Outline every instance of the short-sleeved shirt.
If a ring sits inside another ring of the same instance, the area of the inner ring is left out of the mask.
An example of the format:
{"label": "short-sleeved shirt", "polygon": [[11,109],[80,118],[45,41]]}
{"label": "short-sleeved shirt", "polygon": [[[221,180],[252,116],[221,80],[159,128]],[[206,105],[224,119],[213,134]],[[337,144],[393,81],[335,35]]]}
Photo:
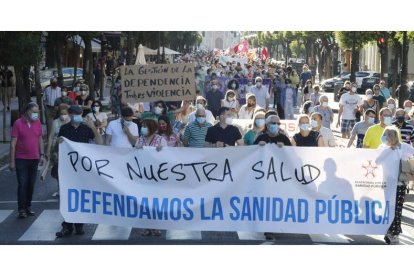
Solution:
{"label": "short-sleeved shirt", "polygon": [[263,141],[267,143],[273,143],[277,144],[278,143],[282,143],[286,146],[291,146],[291,143],[289,139],[286,135],[280,133],[277,135],[273,137],[270,136],[266,133],[262,133],[264,134],[259,135],[254,142],[254,144],[258,144],[261,141]]}
{"label": "short-sleeved shirt", "polygon": [[400,129],[401,139],[402,137],[402,142],[410,144],[414,142],[414,127],[410,123],[404,122],[401,126],[396,122],[395,122],[392,124],[396,126]]}
{"label": "short-sleeved shirt", "polygon": [[356,148],[363,148],[363,142],[367,129],[372,125],[364,121],[362,121],[357,123],[353,127],[351,135],[356,135],[357,137]]}
{"label": "short-sleeved shirt", "polygon": [[270,99],[270,95],[268,91],[268,87],[264,85],[263,85],[259,88],[255,86],[251,88],[251,93],[253,93],[254,94],[256,98],[256,102],[260,107],[265,108],[266,106],[266,99]]}
{"label": "short-sleeved shirt", "polygon": [[64,137],[74,142],[87,143],[91,140],[95,139],[95,135],[91,128],[85,124],[81,123],[76,129],[71,123],[69,123],[62,126],[61,127],[59,133],[59,137]]}
{"label": "short-sleeved shirt", "polygon": [[331,118],[335,117],[334,116],[332,109],[328,107],[325,109],[319,105],[316,105],[314,111],[320,113],[321,113],[322,117],[322,126],[330,129],[331,122]]}
{"label": "short-sleeved shirt", "polygon": [[259,133],[255,130],[253,129],[251,129],[247,131],[243,137],[244,143],[246,145],[253,145],[255,141],[258,136]]}
{"label": "short-sleeved shirt", "polygon": [[232,125],[228,125],[225,129],[222,128],[218,122],[217,124],[209,128],[208,128],[206,136],[205,141],[213,144],[217,143],[219,141],[231,146],[234,146],[236,142],[242,138],[241,134],[238,128]]}
{"label": "short-sleeved shirt", "polygon": [[381,137],[384,131],[384,128],[379,124],[375,124],[367,129],[365,136],[363,140],[363,145],[364,145],[371,149],[376,149],[382,144]]}
{"label": "short-sleeved shirt", "polygon": [[[111,146],[118,147],[132,147],[131,143],[129,142],[128,137],[123,131],[121,123],[122,118],[119,118],[119,119],[111,121],[108,125],[106,129],[106,135],[111,135]],[[129,130],[132,135],[137,137],[139,136],[137,123],[132,122],[131,123],[128,127]]]}
{"label": "short-sleeved shirt", "polygon": [[191,123],[185,128],[183,139],[188,141],[189,147],[202,148],[204,147],[205,143],[205,139],[207,132],[208,128],[212,126],[213,125],[207,122],[206,123],[201,125],[196,121]]}
{"label": "short-sleeved shirt", "polygon": [[73,100],[69,97],[60,97],[56,99],[54,103],[54,106],[59,106],[61,104],[73,105]]}
{"label": "short-sleeved shirt", "polygon": [[167,142],[161,135],[155,134],[151,140],[148,140],[147,137],[141,136],[137,141],[135,146],[138,147],[142,146],[159,147],[157,146],[168,147]]}
{"label": "short-sleeved shirt", "polygon": [[[77,104],[82,106],[87,105],[89,101],[93,102],[93,99],[89,96],[88,96],[84,99],[81,98],[81,96],[77,96],[75,102]],[[83,108],[83,112],[82,117],[85,117],[90,111],[90,109]]]}
{"label": "short-sleeved shirt", "polygon": [[16,139],[15,159],[20,159],[35,160],[39,159],[39,138],[42,137],[42,128],[41,124],[39,120],[34,121],[29,123],[23,116],[15,121],[13,125],[11,136]]}
{"label": "short-sleeved shirt", "polygon": [[354,120],[356,119],[354,111],[357,107],[358,106],[362,106],[363,102],[361,98],[358,94],[353,94],[352,96],[349,92],[344,94],[343,94],[340,99],[339,104],[343,106],[343,108],[342,119],[347,120]]}
{"label": "short-sleeved shirt", "polygon": [[222,93],[218,90],[214,91],[209,91],[206,93],[206,97],[208,108],[212,113],[214,117],[215,117],[219,116],[218,112],[221,106],[221,101],[224,97]]}

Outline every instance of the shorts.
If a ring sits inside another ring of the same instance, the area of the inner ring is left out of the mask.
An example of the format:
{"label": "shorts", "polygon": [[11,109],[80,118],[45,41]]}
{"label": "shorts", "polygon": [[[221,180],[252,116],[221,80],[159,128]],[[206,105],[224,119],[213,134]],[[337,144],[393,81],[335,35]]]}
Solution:
{"label": "shorts", "polygon": [[356,122],[356,120],[350,120],[342,119],[341,122],[341,133],[347,133],[347,132],[352,130]]}

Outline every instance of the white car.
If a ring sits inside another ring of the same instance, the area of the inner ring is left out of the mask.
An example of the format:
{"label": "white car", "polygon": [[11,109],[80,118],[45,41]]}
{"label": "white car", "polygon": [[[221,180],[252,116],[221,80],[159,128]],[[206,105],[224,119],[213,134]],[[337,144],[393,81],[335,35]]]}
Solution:
{"label": "white car", "polygon": [[373,71],[360,71],[355,73],[357,87],[360,88],[361,88],[362,82],[364,78],[372,78],[370,77],[380,78],[380,73]]}

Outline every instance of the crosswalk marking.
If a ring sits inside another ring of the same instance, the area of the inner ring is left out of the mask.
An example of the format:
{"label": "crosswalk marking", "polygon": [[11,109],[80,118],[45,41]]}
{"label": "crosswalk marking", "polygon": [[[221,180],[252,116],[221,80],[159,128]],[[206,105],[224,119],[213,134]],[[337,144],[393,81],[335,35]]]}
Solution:
{"label": "crosswalk marking", "polygon": [[130,227],[123,227],[119,226],[107,225],[100,224],[96,229],[94,235],[93,234],[92,240],[127,240],[129,239],[132,228]]}
{"label": "crosswalk marking", "polygon": [[240,240],[265,240],[264,233],[262,232],[252,232],[238,231],[237,233]]}
{"label": "crosswalk marking", "polygon": [[53,241],[56,237],[55,233],[61,229],[61,223],[63,219],[58,208],[53,210],[44,210],[29,228],[19,239],[19,241]]}
{"label": "crosswalk marking", "polygon": [[0,223],[2,223],[12,212],[13,214],[13,210],[0,210]]}
{"label": "crosswalk marking", "polygon": [[313,242],[322,243],[343,243],[345,244],[350,243],[349,238],[343,235],[331,234],[309,234],[309,235]]}
{"label": "crosswalk marking", "polygon": [[201,240],[202,238],[201,231],[194,231],[176,230],[167,230],[166,235],[166,239],[169,240]]}

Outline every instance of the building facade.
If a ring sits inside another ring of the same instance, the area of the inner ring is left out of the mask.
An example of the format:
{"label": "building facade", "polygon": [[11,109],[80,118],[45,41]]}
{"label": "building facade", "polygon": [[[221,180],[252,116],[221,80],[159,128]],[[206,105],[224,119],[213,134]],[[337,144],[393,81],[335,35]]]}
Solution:
{"label": "building facade", "polygon": [[233,48],[234,46],[240,42],[240,33],[236,31],[204,31],[199,33],[201,34],[203,39],[201,45],[200,43],[200,48],[208,50],[218,49],[220,50],[224,50],[228,48],[229,47]]}

